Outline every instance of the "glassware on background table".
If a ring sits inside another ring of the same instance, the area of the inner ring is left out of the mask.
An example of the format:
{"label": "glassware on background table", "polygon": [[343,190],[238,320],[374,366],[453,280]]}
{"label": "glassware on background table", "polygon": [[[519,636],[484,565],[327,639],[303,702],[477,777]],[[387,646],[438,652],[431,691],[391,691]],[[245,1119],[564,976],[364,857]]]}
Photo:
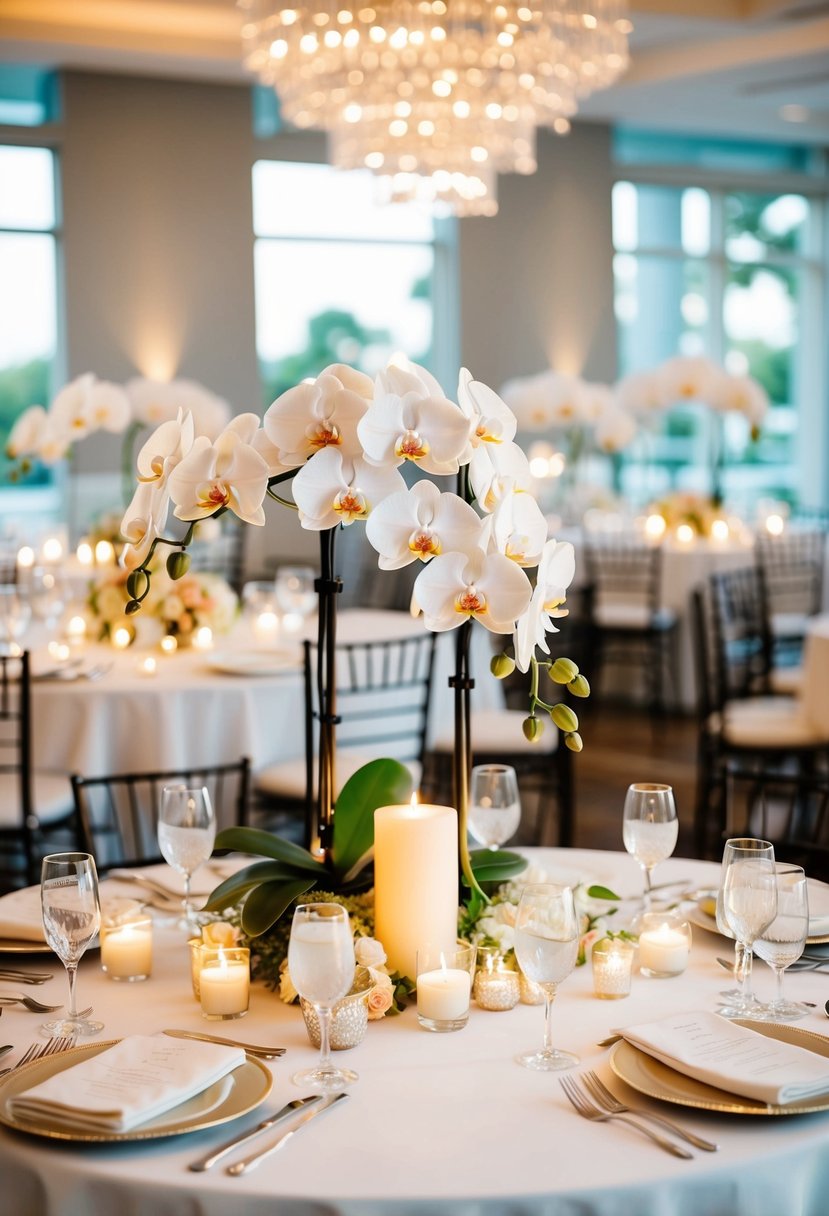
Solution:
{"label": "glassware on background table", "polygon": [[71,852],[45,856],[42,863],[41,884],[41,903],[44,931],[47,943],[60,959],[66,969],[69,983],[69,1007],[66,1015],[43,1024],[40,1031],[48,1037],[77,1036],[87,1037],[97,1035],[103,1028],[103,1023],[78,1016],[76,998],[76,979],[78,962],[99,930],[101,918],[96,867],[93,857],[85,853]]}
{"label": "glassware on background table", "polygon": [[516,771],[512,766],[497,764],[485,764],[472,767],[469,794],[468,829],[470,833],[477,842],[494,851],[514,835],[520,823],[521,809]]}
{"label": "glassware on background table", "polygon": [[758,1010],[751,991],[751,971],[754,943],[775,919],[777,912],[777,889],[773,847],[766,841],[742,838],[727,842],[728,858],[724,858],[721,886],[717,904],[717,922],[726,926],[743,949],[736,957],[735,970],[739,995],[717,1010],[721,1015],[733,1018],[752,1018]]}
{"label": "glassware on background table", "polygon": [[753,951],[774,971],[776,988],[774,1000],[767,1004],[758,1004],[751,1014],[752,1020],[777,1022],[798,1020],[810,1013],[810,1008],[802,1003],[786,1001],[783,994],[783,978],[785,970],[802,956],[808,933],[809,918],[807,880],[803,867],[777,861],[775,868],[777,891],[777,916],[754,943]]}
{"label": "glassware on background table", "polygon": [[288,954],[288,970],[294,987],[300,996],[313,1005],[320,1027],[320,1055],[316,1067],[294,1074],[292,1079],[295,1084],[311,1091],[325,1093],[341,1090],[359,1079],[354,1071],[337,1067],[331,1062],[330,1033],[332,1007],[350,991],[354,979],[355,961],[352,932],[346,910],[338,904],[312,903],[298,906],[294,912]]}
{"label": "glassware on background table", "polygon": [[579,1063],[577,1055],[552,1047],[552,1006],[559,985],[574,969],[578,955],[579,925],[574,903],[573,892],[570,887],[551,883],[525,885],[516,915],[514,945],[515,955],[523,973],[543,989],[545,998],[545,1025],[542,1049],[522,1053],[515,1059],[524,1067],[545,1071],[564,1070]]}
{"label": "glassware on background table", "polygon": [[0,654],[8,655],[20,652],[14,648],[25,633],[31,618],[31,608],[27,595],[14,584],[0,584]]}
{"label": "glassware on background table", "polygon": [[26,572],[25,585],[32,613],[36,619],[43,622],[51,632],[54,632],[67,604],[68,596],[68,588],[59,568],[52,566],[34,566]]}
{"label": "glassware on background table", "polygon": [[644,909],[646,913],[651,911],[652,872],[657,864],[671,856],[675,848],[678,835],[678,823],[672,786],[654,783],[633,783],[628,789],[625,799],[623,818],[623,839],[625,850],[636,859],[642,869],[645,881],[644,900]]}
{"label": "glassware on background table", "polygon": [[157,829],[160,851],[165,860],[184,877],[183,924],[191,933],[197,925],[190,899],[191,875],[211,856],[216,833],[215,818],[208,790],[204,787],[188,787],[182,784],[163,787]]}
{"label": "glassware on background table", "polygon": [[283,619],[286,629],[298,631],[307,617],[313,612],[316,604],[316,593],[314,589],[315,571],[311,566],[282,566],[277,571],[274,583],[277,602],[283,614]]}
{"label": "glassware on background table", "polygon": [[265,581],[250,581],[244,585],[242,593],[243,612],[256,641],[261,645],[276,644],[281,630],[281,611],[277,598],[274,580]]}
{"label": "glassware on background table", "polygon": [[734,857],[758,855],[766,856],[774,862],[774,849],[770,842],[754,838],[737,837],[726,841],[722,858],[721,879],[717,894],[715,914],[718,932],[735,941],[735,953],[734,974],[738,985],[719,994],[728,1005],[737,1003],[747,1011],[749,1007],[758,1003],[751,992],[750,965],[747,977],[743,957],[744,949],[741,943],[737,941],[725,918],[723,910],[723,879],[727,868]]}

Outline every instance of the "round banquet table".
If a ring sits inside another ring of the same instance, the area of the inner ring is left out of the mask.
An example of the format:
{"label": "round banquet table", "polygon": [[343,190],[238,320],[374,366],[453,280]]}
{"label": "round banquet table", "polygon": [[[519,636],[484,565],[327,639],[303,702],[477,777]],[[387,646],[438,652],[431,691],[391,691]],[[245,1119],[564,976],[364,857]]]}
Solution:
{"label": "round banquet table", "polygon": [[[0,1212],[15,1216],[321,1216],[485,1216],[824,1216],[829,1185],[829,1112],[795,1117],[734,1117],[676,1107],[662,1110],[721,1146],[718,1154],[695,1152],[693,1160],[676,1160],[621,1123],[587,1124],[569,1106],[554,1075],[529,1072],[514,1063],[515,1052],[541,1041],[543,1010],[521,1005],[506,1014],[472,1008],[468,1026],[459,1033],[436,1035],[419,1029],[414,1009],[369,1025],[365,1041],[343,1059],[360,1074],[347,1102],[307,1128],[279,1153],[244,1178],[232,1179],[219,1166],[206,1175],[189,1172],[186,1165],[300,1094],[289,1075],[314,1060],[299,1012],[257,984],[247,1018],[222,1025],[203,1022],[190,990],[187,954],[181,930],[157,928],[154,976],[143,985],[114,985],[100,973],[94,954],[82,961],[78,987],[82,1005],[92,1001],[108,1038],[171,1027],[213,1030],[249,1041],[282,1044],[289,1052],[274,1065],[275,1087],[262,1107],[222,1127],[165,1140],[104,1146],[64,1146],[0,1128]],[[728,978],[714,959],[730,952],[730,942],[696,929],[689,970],[678,979],[658,980],[635,976],[631,996],[611,1003],[593,998],[590,967],[578,968],[562,986],[554,1009],[554,1038],[580,1055],[583,1067],[596,1068],[615,1092],[657,1110],[658,1104],[631,1093],[611,1074],[608,1051],[596,1045],[616,1026],[641,1022],[682,1009],[711,1009]],[[529,851],[551,876],[606,881],[627,895],[642,889],[638,866],[625,854],[554,850]],[[674,858],[659,867],[658,877],[707,884],[717,880],[717,865]],[[21,1048],[37,1036],[38,1016],[9,1008],[3,1012],[2,1038]],[[786,978],[791,996],[823,1003],[827,995],[826,976],[801,973]],[[54,979],[36,991],[48,1004],[63,997],[65,981],[56,963]],[[818,1009],[798,1025],[825,1035],[829,1025]],[[758,963],[755,987],[760,995],[771,995],[771,974]],[[43,955],[28,960],[32,969],[43,969]]]}
{"label": "round banquet table", "polygon": [[820,615],[811,619],[808,625],[803,660],[803,682],[800,696],[804,714],[811,724],[824,738],[829,739],[829,615]]}

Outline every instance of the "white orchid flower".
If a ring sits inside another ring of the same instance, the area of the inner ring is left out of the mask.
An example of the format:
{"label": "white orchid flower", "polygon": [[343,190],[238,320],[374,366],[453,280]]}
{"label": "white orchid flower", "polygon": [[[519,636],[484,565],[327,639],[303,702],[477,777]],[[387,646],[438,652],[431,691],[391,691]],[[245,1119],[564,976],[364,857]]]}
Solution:
{"label": "white orchid flower", "polygon": [[481,444],[500,444],[513,441],[517,428],[517,421],[514,414],[499,396],[485,384],[474,380],[467,368],[461,368],[458,389],[458,400],[461,410],[472,423],[470,442],[473,447],[477,447]]}
{"label": "white orchid flower", "polygon": [[301,525],[308,530],[318,531],[332,527],[339,523],[349,524],[359,519],[365,519],[386,498],[405,489],[403,478],[395,468],[373,466],[360,457],[347,457],[336,447],[324,447],[297,473],[293,483],[293,495],[299,511]]}
{"label": "white orchid flower", "polygon": [[84,410],[85,417],[90,431],[102,429],[114,434],[122,433],[130,423],[132,416],[132,408],[128,397],[124,389],[114,383],[96,380],[90,385]]}
{"label": "white orchid flower", "polygon": [[539,565],[548,530],[547,522],[535,498],[527,493],[519,491],[507,494],[499,501],[494,511],[487,521],[489,537],[492,547],[522,567],[533,567]]}
{"label": "white orchid flower", "polygon": [[527,610],[533,589],[522,569],[501,554],[478,551],[470,555],[459,553],[447,553],[434,558],[420,573],[415,583],[413,595],[428,628],[436,632],[448,631],[472,617],[493,633],[508,634],[513,632],[516,620]]}
{"label": "white orchid flower", "polygon": [[536,585],[527,611],[517,622],[513,638],[515,651],[516,665],[520,671],[526,672],[537,647],[546,654],[550,653],[546,637],[547,632],[558,632],[552,618],[568,615],[562,607],[566,598],[566,592],[575,574],[575,552],[572,544],[551,539],[545,544],[538,572]]}
{"label": "white orchid flower", "polygon": [[372,388],[369,378],[338,365],[326,369],[312,382],[299,384],[279,396],[268,409],[264,418],[264,430],[269,440],[278,450],[284,467],[303,466],[308,459],[327,447],[338,447],[346,456],[353,457],[363,455],[357,435],[357,424],[367,410]]}
{"label": "white orchid flower", "polygon": [[8,437],[5,450],[8,457],[13,460],[36,453],[41,437],[46,429],[48,414],[42,405],[32,405],[23,411],[16,420]]}
{"label": "white orchid flower", "polygon": [[670,405],[682,401],[694,401],[709,404],[716,398],[722,371],[710,359],[700,356],[695,357],[677,356],[665,361],[656,372],[665,399]]}
{"label": "white orchid flower", "polygon": [[85,373],[69,383],[60,390],[50,405],[49,412],[50,418],[58,433],[62,432],[69,436],[69,442],[83,438],[89,434],[93,427],[89,412],[89,397],[96,378],[92,373]]}
{"label": "white orchid flower", "polygon": [[230,417],[230,408],[226,402],[196,382],[182,379],[165,382],[144,378],[136,378],[127,383],[125,390],[130,400],[135,419],[145,425],[158,425],[166,421],[175,420],[179,412],[192,414],[195,435],[207,435],[212,441],[226,425]]}
{"label": "white orchid flower", "polygon": [[501,445],[481,445],[473,451],[469,469],[471,486],[481,510],[490,514],[503,498],[515,492],[531,493],[534,482],[527,457],[515,443],[506,443]]}
{"label": "white orchid flower", "polygon": [[665,387],[655,371],[633,373],[625,377],[617,384],[615,393],[616,403],[619,407],[634,413],[638,416],[656,415],[664,411],[671,402],[667,400]]}
{"label": "white orchid flower", "polygon": [[753,427],[759,427],[764,420],[769,408],[769,400],[762,386],[755,380],[748,376],[723,375],[720,379],[716,404],[720,410],[742,413]]}
{"label": "white orchid flower", "polygon": [[220,508],[227,508],[245,522],[260,526],[265,524],[263,503],[268,483],[268,465],[265,459],[230,426],[223,431],[213,444],[205,435],[197,437],[188,453],[169,475],[169,492],[176,505],[174,514],[179,519],[191,521],[214,515]]}
{"label": "white orchid flower", "polygon": [[508,381],[502,388],[502,395],[506,403],[516,415],[520,428],[527,430],[547,430],[551,428],[565,428],[582,424],[586,419],[586,399],[584,382],[577,377],[550,369],[535,376]]}
{"label": "white orchid flower", "polygon": [[482,546],[482,521],[473,508],[456,494],[440,492],[433,482],[423,479],[411,488],[391,495],[383,500],[368,517],[366,528],[366,537],[379,554],[379,568],[386,570],[400,569],[416,560],[426,561],[444,552],[457,551],[468,553]]}
{"label": "white orchid flower", "polygon": [[168,513],[169,495],[166,486],[152,483],[139,483],[121,522],[121,532],[128,542],[121,556],[121,563],[127,570],[132,570],[143,564],[149,554],[153,541],[160,536]]}
{"label": "white orchid flower", "polygon": [[140,482],[165,486],[171,473],[180,462],[191,450],[194,442],[194,427],[192,416],[188,414],[184,415],[180,412],[177,418],[161,424],[143,445],[138,454],[137,461],[138,478]]}
{"label": "white orchid flower", "polygon": [[637,432],[636,420],[631,413],[618,407],[614,407],[604,414],[596,424],[594,433],[597,446],[606,453],[613,453],[621,451],[631,443],[635,437]]}
{"label": "white orchid flower", "polygon": [[470,422],[457,405],[443,397],[424,397],[415,389],[400,396],[392,392],[377,395],[358,425],[358,435],[367,459],[377,465],[392,464],[399,465],[408,459],[427,472],[441,476],[458,472],[460,458],[465,454],[469,440]]}
{"label": "white orchid flower", "polygon": [[236,433],[242,442],[247,444],[254,448],[267,464],[269,477],[286,471],[287,467],[282,463],[279,452],[275,445],[270,441],[262,428],[258,415],[251,413],[245,413],[236,416],[227,424],[226,431]]}
{"label": "white orchid flower", "polygon": [[377,374],[375,392],[377,396],[390,394],[402,397],[411,392],[417,393],[422,398],[431,397],[441,399],[446,397],[444,390],[436,379],[426,368],[414,363],[398,351],[391,358],[385,368]]}
{"label": "white orchid flower", "polygon": [[585,420],[594,425],[616,408],[616,398],[614,390],[608,385],[602,383],[584,382],[582,386],[583,390],[583,409]]}

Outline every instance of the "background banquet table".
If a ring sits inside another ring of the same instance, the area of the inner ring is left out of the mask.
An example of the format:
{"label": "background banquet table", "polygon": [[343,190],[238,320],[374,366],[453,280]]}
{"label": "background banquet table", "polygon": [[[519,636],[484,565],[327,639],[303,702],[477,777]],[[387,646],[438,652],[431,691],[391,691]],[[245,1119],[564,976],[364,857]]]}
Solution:
{"label": "background banquet table", "polygon": [[[248,1017],[222,1029],[249,1042],[281,1043],[289,1053],[274,1065],[275,1087],[263,1107],[229,1126],[159,1142],[95,1147],[61,1146],[0,1128],[0,1212],[23,1216],[254,1216],[277,1212],[282,1216],[409,1216],[426,1212],[441,1216],[703,1216],[823,1216],[829,1187],[829,1113],[787,1118],[733,1117],[664,1106],[662,1110],[722,1146],[718,1154],[695,1153],[693,1161],[676,1160],[621,1124],[587,1124],[569,1106],[554,1076],[526,1071],[513,1062],[515,1052],[541,1041],[543,1009],[523,1005],[505,1014],[472,1009],[468,1027],[456,1034],[434,1035],[419,1029],[414,1010],[369,1025],[366,1040],[346,1057],[360,1075],[348,1102],[302,1132],[287,1148],[244,1179],[231,1179],[219,1169],[200,1175],[188,1172],[186,1164],[299,1094],[289,1075],[314,1059],[299,1013],[256,985]],[[554,1039],[581,1055],[582,1066],[596,1068],[618,1094],[623,1088],[610,1072],[607,1051],[596,1045],[611,1029],[684,1009],[711,1009],[728,978],[714,960],[731,946],[715,936],[696,929],[689,971],[674,980],[649,980],[636,975],[630,998],[612,1003],[592,997],[590,967],[579,968],[562,986],[554,1011]],[[192,998],[184,939],[179,929],[157,930],[155,974],[143,986],[108,983],[93,954],[82,962],[78,988],[82,1003],[92,1002],[110,1037],[171,1027],[218,1029],[203,1022]],[[601,879],[625,894],[639,891],[639,867],[626,854],[534,849],[531,856],[556,877]],[[658,880],[717,881],[718,866],[675,858],[659,867]],[[39,1017],[11,1008],[3,1013],[2,1039],[22,1047],[36,1037]],[[822,1003],[827,997],[826,976],[803,973],[786,978],[793,996]],[[55,979],[37,992],[61,1000],[66,982],[55,964]],[[825,1035],[829,1024],[818,1009],[798,1025]],[[771,974],[758,963],[756,986],[761,996],[771,994]],[[43,955],[30,964],[43,969]]]}
{"label": "background banquet table", "polygon": [[803,663],[803,681],[801,697],[804,714],[815,729],[825,738],[829,740],[829,615],[823,614],[812,619],[808,624]]}

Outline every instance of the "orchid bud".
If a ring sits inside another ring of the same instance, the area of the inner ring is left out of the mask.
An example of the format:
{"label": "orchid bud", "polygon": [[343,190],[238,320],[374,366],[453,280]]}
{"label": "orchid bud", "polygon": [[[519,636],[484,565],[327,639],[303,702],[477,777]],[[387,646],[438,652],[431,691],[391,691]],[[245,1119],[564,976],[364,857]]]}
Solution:
{"label": "orchid bud", "polygon": [[127,579],[126,586],[127,591],[133,600],[139,600],[147,591],[149,587],[149,578],[145,570],[138,568],[130,573]]}
{"label": "orchid bud", "polygon": [[178,552],[176,553],[171,553],[167,558],[166,566],[167,572],[170,578],[175,581],[180,579],[188,572],[190,565],[190,558],[188,554],[184,552]]}
{"label": "orchid bud", "polygon": [[574,696],[582,698],[590,697],[590,686],[588,681],[584,676],[580,674],[572,681],[567,685],[568,689]]}
{"label": "orchid bud", "polygon": [[583,750],[583,740],[578,732],[572,732],[565,735],[564,741],[567,748],[577,754]]}
{"label": "orchid bud", "polygon": [[528,742],[533,742],[539,738],[543,730],[543,723],[533,715],[524,720],[522,725],[523,733]]}
{"label": "orchid bud", "polygon": [[560,684],[568,684],[574,680],[579,674],[579,667],[569,659],[565,658],[558,658],[549,669],[549,677],[554,682]]}
{"label": "orchid bud", "polygon": [[561,730],[566,733],[577,731],[579,724],[577,716],[571,708],[563,703],[558,703],[550,711],[551,718],[555,725]]}
{"label": "orchid bud", "polygon": [[494,655],[491,660],[490,665],[491,674],[498,679],[503,679],[511,675],[515,670],[516,665],[514,660],[506,654]]}
{"label": "orchid bud", "polygon": [[129,616],[134,614],[140,610],[141,606],[140,602],[136,599],[132,599],[125,605],[125,615]]}

